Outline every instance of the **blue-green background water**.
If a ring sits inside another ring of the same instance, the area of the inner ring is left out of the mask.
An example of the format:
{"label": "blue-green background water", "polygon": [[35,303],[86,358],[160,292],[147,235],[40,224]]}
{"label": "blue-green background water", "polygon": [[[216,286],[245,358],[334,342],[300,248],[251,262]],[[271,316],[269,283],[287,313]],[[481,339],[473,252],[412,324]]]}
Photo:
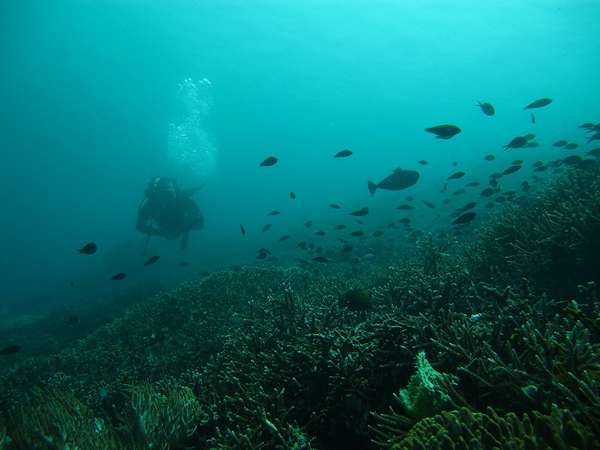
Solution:
{"label": "blue-green background water", "polygon": [[[514,158],[533,160],[556,158],[552,142],[561,137],[578,142],[585,151],[584,134],[575,130],[581,122],[598,120],[600,60],[599,1],[356,1],[67,1],[6,1],[0,3],[0,155],[2,220],[0,226],[2,301],[0,312],[17,305],[32,309],[106,296],[135,285],[158,282],[171,283],[194,272],[254,261],[257,247],[273,248],[280,234],[303,234],[302,222],[311,219],[324,226],[340,222],[340,213],[326,207],[331,202],[341,203],[346,211],[368,205],[372,210],[366,225],[373,227],[399,215],[392,209],[408,194],[435,202],[453,161],[474,180],[485,181],[490,172],[505,168]],[[162,255],[160,266],[141,268],[144,237],[134,230],[136,210],[149,177],[156,175],[174,176],[190,187],[206,180],[206,186],[196,197],[206,217],[206,228],[192,236],[189,250],[182,255],[176,243],[153,240],[150,252]],[[215,149],[216,166],[201,177],[173,164],[168,157],[169,126],[186,118],[179,87],[186,78],[210,81],[210,112],[201,125]],[[415,187],[402,193],[383,192],[369,197],[366,179],[380,180],[397,166],[421,170],[421,179]],[[514,136],[534,132],[543,145],[524,154],[504,153],[500,148]],[[436,140],[422,129],[441,123],[457,123],[464,131],[450,141]],[[535,112],[538,121],[534,126],[523,106],[540,97],[554,98],[552,106]],[[436,211],[420,211],[414,222],[424,229],[435,226]],[[86,259],[74,251],[90,239],[99,243],[99,253]],[[497,116],[488,118],[475,106],[477,100],[493,102]],[[277,167],[261,168],[257,164],[271,154],[281,158]],[[345,147],[355,152],[348,160],[334,160],[331,155]],[[127,271],[129,278],[116,285],[107,279],[117,271]],[[292,253],[296,242],[277,246],[278,254]],[[482,159],[489,152],[498,157],[491,165]],[[272,208],[283,212],[274,219],[265,217]],[[176,267],[181,260],[191,261],[190,270]],[[270,233],[260,234],[261,226],[272,221]],[[249,230],[245,237],[238,232],[240,222]],[[424,168],[415,163],[420,158],[431,162]],[[295,203],[288,198],[289,190],[298,193]]]}

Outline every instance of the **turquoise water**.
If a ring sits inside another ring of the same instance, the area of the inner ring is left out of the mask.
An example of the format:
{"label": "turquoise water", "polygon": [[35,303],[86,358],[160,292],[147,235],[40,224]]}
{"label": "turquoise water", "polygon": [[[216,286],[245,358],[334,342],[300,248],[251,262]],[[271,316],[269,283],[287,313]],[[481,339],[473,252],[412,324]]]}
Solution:
{"label": "turquoise water", "polygon": [[[556,159],[552,142],[562,138],[579,143],[578,155],[592,148],[578,124],[598,120],[600,57],[600,3],[593,1],[372,1],[156,1],[4,1],[0,7],[0,168],[2,172],[0,242],[0,275],[4,293],[0,313],[15,305],[31,309],[117,294],[121,290],[154,282],[170,285],[200,270],[214,270],[234,264],[255,263],[256,249],[265,246],[282,259],[297,257],[296,243],[306,232],[301,223],[313,219],[315,230],[348,220],[347,212],[367,205],[371,209],[365,225],[370,231],[401,216],[393,209],[407,195],[439,204],[435,212],[422,208],[412,216],[414,227],[428,232],[449,226],[448,212],[478,196],[469,194],[444,210],[439,206],[444,179],[456,169],[466,171],[465,182],[479,180],[484,187],[491,172],[505,169],[513,159],[524,159],[527,167],[502,187],[507,189],[526,178],[531,161]],[[206,218],[206,229],[192,234],[189,248],[182,253],[177,242],[152,239],[149,251],[163,258],[150,270],[142,268],[144,237],[135,230],[135,215],[148,179],[156,174],[176,177],[185,188],[207,183],[195,197]],[[379,192],[372,198],[366,188],[367,180],[379,181],[397,167],[421,171],[419,184],[402,192]],[[541,146],[521,153],[501,150],[512,137],[534,132]],[[437,140],[422,129],[442,123],[457,124],[463,132],[448,141]],[[553,98],[553,104],[535,111],[535,125],[523,106],[543,96]],[[89,240],[100,246],[95,256],[84,258],[75,251]],[[486,117],[474,104],[487,100],[497,108],[495,117]],[[264,169],[257,164],[270,154],[279,157],[278,165]],[[346,147],[355,153],[348,159],[334,160],[331,155]],[[107,278],[123,270],[129,275],[121,283],[110,282]],[[274,242],[285,233],[295,238],[278,246]],[[328,203],[341,203],[343,213],[327,208]],[[497,155],[493,164],[482,160],[488,152]],[[283,213],[274,219],[265,216],[273,208]],[[269,221],[274,227],[264,235],[259,229]],[[179,261],[190,261],[190,269],[177,267]],[[239,233],[240,222],[249,230],[245,237]],[[329,235],[323,240],[325,248],[335,242]],[[298,194],[295,202],[288,199],[290,190]]]}

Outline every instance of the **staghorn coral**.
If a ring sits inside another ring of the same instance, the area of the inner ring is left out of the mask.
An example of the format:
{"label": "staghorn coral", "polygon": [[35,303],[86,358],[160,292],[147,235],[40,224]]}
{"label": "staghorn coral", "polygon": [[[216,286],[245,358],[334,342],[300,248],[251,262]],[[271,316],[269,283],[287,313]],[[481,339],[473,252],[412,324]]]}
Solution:
{"label": "staghorn coral", "polygon": [[538,449],[542,450],[559,449],[596,449],[600,443],[595,436],[580,423],[566,410],[553,409],[551,415],[543,415],[536,411],[530,414],[524,414],[521,419],[515,413],[509,413],[503,416],[498,415],[492,408],[488,408],[485,413],[472,411],[467,408],[444,412],[438,415],[420,420],[406,433],[399,432],[390,425],[391,420],[378,421],[379,440],[374,443],[383,448],[399,450],[471,449],[475,448],[490,449]]}

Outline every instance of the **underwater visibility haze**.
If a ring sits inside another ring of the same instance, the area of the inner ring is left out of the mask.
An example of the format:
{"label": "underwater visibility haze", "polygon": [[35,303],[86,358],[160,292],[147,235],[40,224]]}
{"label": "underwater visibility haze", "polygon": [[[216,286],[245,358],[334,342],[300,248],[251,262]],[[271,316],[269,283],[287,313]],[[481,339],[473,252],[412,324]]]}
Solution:
{"label": "underwater visibility haze", "polygon": [[600,448],[600,306],[596,291],[600,278],[600,30],[600,2],[589,0],[391,1],[257,1],[6,0],[0,6],[0,155],[2,220],[0,224],[0,450],[41,448],[134,449]]}

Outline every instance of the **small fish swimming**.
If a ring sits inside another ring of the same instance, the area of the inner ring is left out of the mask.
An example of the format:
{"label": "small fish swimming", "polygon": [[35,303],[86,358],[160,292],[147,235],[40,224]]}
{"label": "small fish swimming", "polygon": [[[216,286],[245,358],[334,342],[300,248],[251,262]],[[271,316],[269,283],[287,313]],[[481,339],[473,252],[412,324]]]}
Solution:
{"label": "small fish swimming", "polygon": [[485,102],[484,103],[478,102],[477,106],[480,107],[481,110],[485,115],[490,116],[494,116],[495,114],[495,109],[491,103]]}
{"label": "small fish swimming", "polygon": [[154,264],[160,259],[160,256],[156,255],[150,257],[143,263],[144,267]]}
{"label": "small fish swimming", "polygon": [[489,197],[493,195],[495,191],[495,190],[489,187],[481,191],[480,195],[484,196],[485,197]]}
{"label": "small fish swimming", "polygon": [[339,204],[331,203],[333,204],[329,204],[328,206],[333,209],[341,209],[341,206]]}
{"label": "small fish swimming", "polygon": [[418,182],[420,176],[418,172],[411,170],[405,170],[398,168],[391,174],[378,183],[368,181],[368,190],[373,196],[377,189],[392,190],[401,190],[412,186]]}
{"label": "small fish swimming", "polygon": [[116,281],[125,279],[127,275],[123,272],[121,272],[116,274],[111,277],[111,280],[116,280]]}
{"label": "small fish swimming", "polygon": [[566,149],[571,150],[578,148],[579,145],[576,143],[571,143],[573,142],[567,144],[563,147]]}
{"label": "small fish swimming", "polygon": [[89,242],[77,251],[82,254],[90,255],[94,254],[97,250],[97,245],[93,242]]}
{"label": "small fish swimming", "polygon": [[516,165],[512,165],[503,171],[503,175],[508,175],[514,173],[522,168],[522,165],[518,164]]}
{"label": "small fish swimming", "polygon": [[186,261],[182,261],[178,263],[178,266],[182,268],[185,268],[190,266],[190,263]]}
{"label": "small fish swimming", "polygon": [[364,236],[365,232],[361,230],[357,230],[350,233],[351,236],[356,237]]}
{"label": "small fish swimming", "polygon": [[523,108],[526,109],[531,109],[540,108],[548,105],[552,103],[552,99],[548,98],[542,98],[532,102]]}
{"label": "small fish swimming", "polygon": [[18,352],[22,349],[22,347],[18,345],[10,345],[0,349],[0,356],[12,355]]}
{"label": "small fish swimming", "polygon": [[559,140],[554,143],[553,144],[554,147],[563,147],[569,143],[565,140]]}
{"label": "small fish swimming", "polygon": [[412,210],[417,209],[413,206],[408,204],[402,204],[398,206],[395,208],[398,210]]}
{"label": "small fish swimming", "polygon": [[342,230],[347,228],[347,226],[343,224],[339,224],[334,227],[335,230]]}
{"label": "small fish swimming", "polygon": [[318,236],[325,236],[326,234],[326,232],[322,230],[321,230],[314,232],[313,235]]}
{"label": "small fish swimming", "polygon": [[536,118],[534,114],[535,113],[531,113],[530,117],[532,125],[533,124],[537,123],[536,122]]}
{"label": "small fish swimming", "polygon": [[368,207],[364,207],[362,208],[354,211],[350,213],[349,214],[353,216],[357,216],[360,217],[365,216],[369,214],[369,209]]}
{"label": "small fish swimming", "polygon": [[419,160],[418,163],[422,165],[427,165],[428,163],[428,161],[424,160]]}
{"label": "small fish swimming", "polygon": [[466,187],[476,187],[480,185],[480,182],[476,181],[473,181],[468,183],[467,182]]}
{"label": "small fish swimming", "polygon": [[451,138],[462,131],[460,128],[454,125],[445,124],[431,127],[425,129],[425,131],[436,135],[436,138],[446,140]]}
{"label": "small fish swimming", "polygon": [[472,211],[470,211],[461,215],[452,222],[452,224],[457,225],[466,224],[472,221],[476,217],[476,213]]}
{"label": "small fish swimming", "polygon": [[351,156],[353,154],[350,150],[346,149],[345,149],[338,152],[334,155],[334,158],[343,158]]}
{"label": "small fish swimming", "polygon": [[263,232],[265,232],[271,228],[272,226],[271,224],[267,224],[263,226],[262,231]]}
{"label": "small fish swimming", "polygon": [[514,138],[507,144],[504,147],[505,150],[511,148],[521,148],[527,145],[527,139],[523,136],[518,136]]}
{"label": "small fish swimming", "polygon": [[282,214],[277,210],[273,210],[268,213],[268,216],[274,216]]}
{"label": "small fish swimming", "polygon": [[313,221],[311,220],[309,220],[304,223],[304,225],[307,229],[308,228],[312,227],[313,223]]}
{"label": "small fish swimming", "polygon": [[313,257],[312,260],[313,261],[321,263],[325,263],[329,262],[329,259],[323,256],[315,256],[317,257]]}
{"label": "small fish swimming", "polygon": [[492,161],[496,158],[495,157],[493,154],[489,154],[484,157],[484,160],[488,161]]}
{"label": "small fish swimming", "polygon": [[462,171],[458,171],[450,175],[447,179],[448,180],[452,180],[462,178],[465,174],[466,173]]}
{"label": "small fish swimming", "polygon": [[423,200],[423,203],[428,207],[432,209],[435,209],[435,205],[432,203],[428,201]]}
{"label": "small fish swimming", "polygon": [[287,240],[292,236],[289,235],[285,235],[281,236],[278,240],[278,242],[283,242]]}
{"label": "small fish swimming", "polygon": [[296,195],[292,190],[289,194],[290,198],[293,200],[297,199],[296,198]]}
{"label": "small fish swimming", "polygon": [[274,156],[269,156],[260,163],[259,166],[264,167],[272,166],[276,164],[278,162],[278,158]]}
{"label": "small fish swimming", "polygon": [[246,234],[246,231],[243,225],[241,224],[239,225],[241,234],[244,235]]}
{"label": "small fish swimming", "polygon": [[465,212],[474,208],[477,206],[477,203],[473,201],[466,204],[461,208],[460,207],[460,211]]}

